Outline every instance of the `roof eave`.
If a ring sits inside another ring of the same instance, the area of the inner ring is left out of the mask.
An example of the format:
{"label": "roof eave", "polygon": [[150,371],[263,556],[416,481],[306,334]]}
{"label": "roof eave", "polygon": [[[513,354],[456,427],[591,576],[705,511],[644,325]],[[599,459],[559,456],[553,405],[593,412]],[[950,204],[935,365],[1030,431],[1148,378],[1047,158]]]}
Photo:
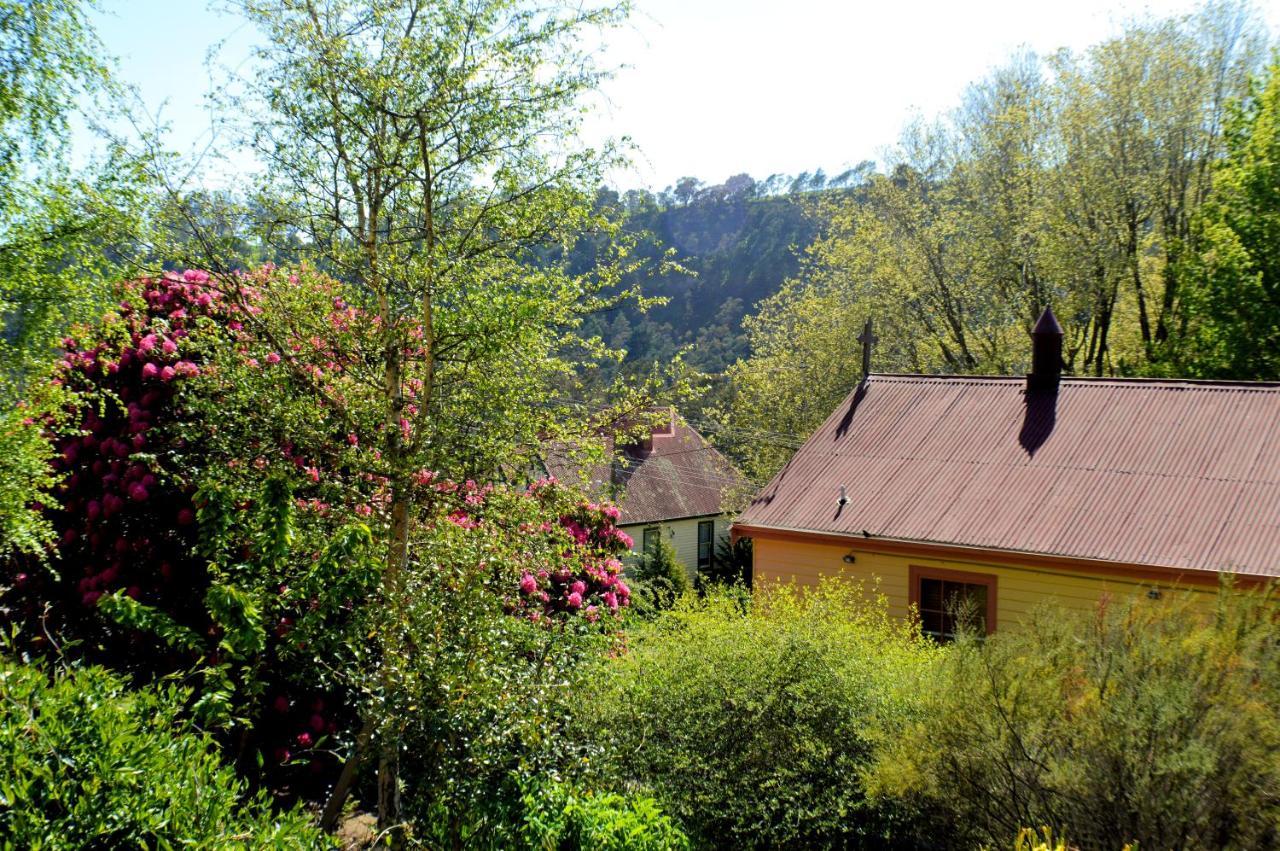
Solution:
{"label": "roof eave", "polygon": [[977,564],[1018,565],[1041,567],[1069,572],[1084,572],[1108,575],[1120,574],[1132,578],[1150,579],[1155,582],[1188,580],[1196,584],[1219,584],[1224,576],[1230,576],[1247,585],[1263,584],[1280,579],[1278,575],[1228,571],[1144,563],[1114,561],[1103,559],[986,547],[945,542],[906,539],[756,524],[734,523],[730,530],[733,541],[743,537],[768,537],[812,541],[817,540],[843,544],[853,549],[886,554],[956,560]]}

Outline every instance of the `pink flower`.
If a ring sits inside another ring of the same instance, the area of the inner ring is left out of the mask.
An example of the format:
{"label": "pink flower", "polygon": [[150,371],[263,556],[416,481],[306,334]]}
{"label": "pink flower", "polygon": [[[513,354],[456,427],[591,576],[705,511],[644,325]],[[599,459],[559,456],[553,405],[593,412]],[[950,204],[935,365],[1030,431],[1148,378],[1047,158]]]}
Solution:
{"label": "pink flower", "polygon": [[570,587],[571,593],[577,594],[580,596],[586,592],[586,586],[584,582],[580,580],[576,580]]}
{"label": "pink flower", "polygon": [[534,593],[537,589],[537,582],[533,575],[529,573],[524,573],[520,581],[520,588],[523,593],[528,594]]}
{"label": "pink flower", "polygon": [[566,602],[570,609],[576,610],[581,607],[583,601],[581,593],[573,592],[568,597]]}
{"label": "pink flower", "polygon": [[267,355],[265,359],[268,364],[275,364],[280,362],[280,357],[276,352],[272,352]]}
{"label": "pink flower", "polygon": [[356,513],[363,517],[369,517],[372,513],[372,508],[366,504],[361,504],[356,507]]}
{"label": "pink flower", "polygon": [[313,467],[306,467],[305,471],[312,482],[318,483],[320,480],[320,474],[317,468]]}
{"label": "pink flower", "polygon": [[296,737],[297,744],[301,747],[306,748],[311,746],[312,740],[310,733],[304,731]]}
{"label": "pink flower", "polygon": [[176,374],[176,370],[171,366],[167,365],[160,370],[160,376],[163,381],[171,381]]}
{"label": "pink flower", "polygon": [[209,276],[207,272],[201,270],[189,269],[183,273],[183,281],[191,283],[203,284],[209,280]]}
{"label": "pink flower", "polygon": [[149,334],[140,339],[138,346],[139,350],[145,352],[149,352],[153,350],[157,343],[157,338],[155,334]]}
{"label": "pink flower", "polygon": [[616,595],[613,591],[607,591],[602,598],[604,603],[608,606],[611,611],[616,612],[618,609],[618,599]]}
{"label": "pink flower", "polygon": [[148,362],[142,366],[141,374],[144,379],[153,379],[158,375],[160,370],[154,363]]}
{"label": "pink flower", "polygon": [[162,351],[167,355],[173,355],[177,350],[177,344],[173,340],[166,338],[162,344]]}

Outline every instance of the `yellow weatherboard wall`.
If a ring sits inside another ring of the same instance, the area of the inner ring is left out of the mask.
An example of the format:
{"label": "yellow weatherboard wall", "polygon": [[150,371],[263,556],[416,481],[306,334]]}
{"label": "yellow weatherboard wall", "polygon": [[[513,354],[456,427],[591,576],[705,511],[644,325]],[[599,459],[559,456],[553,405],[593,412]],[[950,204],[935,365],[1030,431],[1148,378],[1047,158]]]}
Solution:
{"label": "yellow weatherboard wall", "polygon": [[[1099,576],[1047,568],[994,565],[978,561],[929,558],[858,551],[856,540],[847,545],[824,541],[812,542],[756,536],[753,542],[753,578],[758,588],[779,582],[811,587],[823,577],[843,577],[862,584],[868,596],[878,594],[886,597],[891,615],[907,618],[910,605],[909,573],[911,565],[996,576],[996,628],[1017,624],[1044,602],[1080,610],[1091,608],[1106,594],[1122,599],[1158,586],[1154,581],[1118,576]],[[1201,593],[1208,602],[1216,593],[1216,587],[1180,585],[1176,589]],[[842,559],[851,552],[855,563],[849,564]]]}

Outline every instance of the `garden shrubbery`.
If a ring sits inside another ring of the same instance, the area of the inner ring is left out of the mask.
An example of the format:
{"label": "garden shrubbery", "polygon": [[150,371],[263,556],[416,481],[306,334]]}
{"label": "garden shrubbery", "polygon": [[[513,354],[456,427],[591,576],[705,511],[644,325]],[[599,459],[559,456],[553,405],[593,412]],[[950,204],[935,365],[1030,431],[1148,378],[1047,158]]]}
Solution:
{"label": "garden shrubbery", "polygon": [[596,768],[612,782],[637,784],[650,790],[701,847],[871,847],[910,844],[913,826],[895,800],[870,800],[861,779],[873,760],[876,729],[901,726],[917,717],[917,693],[938,661],[939,649],[887,615],[884,607],[866,607],[844,586],[829,584],[805,596],[791,589],[776,590],[747,606],[742,595],[716,594],[701,603],[689,600],[656,621],[630,631],[627,652],[606,663],[600,685],[584,694],[580,713],[585,735],[604,730]]}
{"label": "garden shrubbery", "polygon": [[948,813],[959,845],[1002,844],[1022,826],[1046,824],[1080,848],[1116,849],[1133,842],[1140,848],[1273,848],[1280,840],[1280,662],[1274,596],[1226,590],[1211,607],[1189,595],[1154,601],[1142,597],[1101,603],[1093,613],[1068,613],[1047,607],[1022,628],[1006,630],[984,641],[966,638],[942,655],[935,686],[921,692],[921,718],[879,750],[873,775],[879,795],[917,801]]}
{"label": "garden shrubbery", "polygon": [[1028,623],[982,639],[967,635],[951,646],[934,645],[847,586],[832,582],[804,595],[788,587],[757,594],[749,604],[741,595],[718,594],[701,603],[689,599],[655,621],[631,628],[626,653],[604,663],[598,687],[585,693],[577,708],[584,735],[606,729],[590,759],[604,782],[647,790],[677,819],[697,847],[931,847],[1003,847],[1026,826],[1043,826],[1083,849],[1273,847],[1280,839],[1280,650],[1275,637],[1275,599],[1264,593],[1223,590],[1214,606],[1206,594],[1104,601],[1092,612],[1073,612],[1047,605]]}
{"label": "garden shrubbery", "polygon": [[221,758],[212,739],[194,730],[183,714],[187,693],[171,687],[132,688],[116,675],[96,667],[49,670],[0,657],[0,847],[18,849],[147,848],[247,849],[318,849],[330,845],[304,812],[277,812],[265,794],[250,795]]}

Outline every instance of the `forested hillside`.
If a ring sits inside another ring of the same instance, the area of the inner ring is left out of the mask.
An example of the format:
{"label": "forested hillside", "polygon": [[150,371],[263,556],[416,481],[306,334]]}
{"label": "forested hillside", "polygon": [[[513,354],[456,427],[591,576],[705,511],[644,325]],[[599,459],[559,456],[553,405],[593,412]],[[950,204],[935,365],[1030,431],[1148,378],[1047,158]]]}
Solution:
{"label": "forested hillside", "polygon": [[[627,279],[627,283],[640,286],[646,296],[666,300],[644,311],[631,303],[590,318],[585,327],[627,353],[627,363],[633,368],[670,360],[678,351],[686,350],[686,363],[703,372],[718,373],[749,352],[741,322],[759,301],[777,292],[784,281],[798,273],[800,252],[816,238],[819,228],[812,214],[814,201],[821,195],[849,195],[848,184],[866,169],[826,181],[822,175],[757,181],[746,175],[736,175],[720,185],[704,186],[692,177],[679,182],[681,192],[601,191],[598,202],[625,219],[624,229],[640,238],[639,255],[657,262],[669,251],[674,264],[664,269],[654,261]],[[574,260],[582,267],[595,259],[589,255],[592,242],[585,240]]]}

